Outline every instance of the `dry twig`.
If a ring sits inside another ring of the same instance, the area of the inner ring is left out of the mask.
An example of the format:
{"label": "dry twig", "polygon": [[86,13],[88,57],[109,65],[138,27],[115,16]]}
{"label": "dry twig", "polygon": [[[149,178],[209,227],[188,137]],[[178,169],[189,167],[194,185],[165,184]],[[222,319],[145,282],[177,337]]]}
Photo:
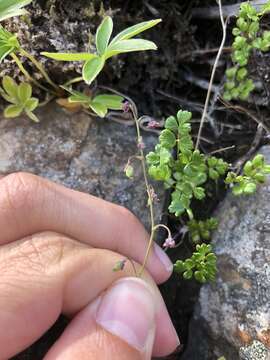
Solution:
{"label": "dry twig", "polygon": [[214,63],[212,71],[210,80],[207,94],[204,109],[202,116],[197,139],[196,145],[196,149],[198,149],[199,144],[202,130],[205,118],[207,114],[208,107],[210,99],[213,83],[216,71],[220,57],[222,53],[226,38],[226,31],[227,19],[225,22],[224,20],[221,0],[218,0],[219,7],[219,11],[221,23],[222,25],[223,35],[219,50]]}

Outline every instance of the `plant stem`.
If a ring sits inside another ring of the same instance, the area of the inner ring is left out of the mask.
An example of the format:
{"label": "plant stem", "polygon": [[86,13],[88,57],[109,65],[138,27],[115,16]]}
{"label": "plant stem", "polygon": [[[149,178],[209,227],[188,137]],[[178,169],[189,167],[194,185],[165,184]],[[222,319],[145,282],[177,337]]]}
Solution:
{"label": "plant stem", "polygon": [[68,86],[75,83],[82,81],[83,81],[83,77],[77,77],[75,78],[70,80],[63,84],[65,85],[62,86]]}
{"label": "plant stem", "polygon": [[[139,271],[139,276],[141,277],[144,270],[146,266],[150,253],[154,240],[155,230],[156,232],[157,227],[155,226],[154,217],[153,201],[151,196],[150,187],[147,175],[145,159],[144,152],[143,148],[140,148],[140,157],[143,173],[144,180],[148,197],[148,205],[150,210],[151,232],[149,241],[144,260],[142,266]],[[137,117],[137,111],[131,105],[131,109],[133,117],[135,122],[137,134],[137,140],[138,144],[140,143],[142,138],[141,136],[140,129],[139,120]]]}
{"label": "plant stem", "polygon": [[57,85],[52,81],[44,68],[40,62],[36,60],[34,56],[29,53],[25,50],[21,48],[20,48],[19,52],[20,50],[21,55],[26,57],[33,63],[43,76],[48,83],[49,84],[56,90],[58,91],[59,89],[58,85]]}
{"label": "plant stem", "polygon": [[17,57],[15,53],[11,53],[10,55],[12,58],[16,63],[19,69],[25,76],[29,81],[33,83],[38,87],[43,90],[47,92],[50,92],[50,90],[37,82],[29,73],[25,68],[18,57]]}
{"label": "plant stem", "polygon": [[225,22],[223,16],[222,4],[221,0],[218,0],[220,18],[222,26],[223,34],[222,40],[220,45],[219,50],[214,63],[212,71],[208,89],[204,107],[199,129],[195,149],[198,149],[200,141],[202,130],[204,123],[205,118],[207,114],[209,102],[210,100],[211,92],[216,71],[219,60],[223,50],[226,38],[226,31],[227,19]]}

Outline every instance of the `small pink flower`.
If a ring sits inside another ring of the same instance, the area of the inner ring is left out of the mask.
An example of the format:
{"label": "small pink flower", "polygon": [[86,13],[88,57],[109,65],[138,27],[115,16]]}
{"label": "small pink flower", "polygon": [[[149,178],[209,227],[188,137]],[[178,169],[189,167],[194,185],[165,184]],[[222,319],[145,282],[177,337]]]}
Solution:
{"label": "small pink flower", "polygon": [[153,119],[149,121],[147,127],[147,128],[152,129],[159,128],[160,126],[159,122],[157,122],[157,121]]}
{"label": "small pink flower", "polygon": [[174,248],[175,246],[175,242],[173,238],[172,237],[168,237],[165,241],[163,245],[164,248]]}

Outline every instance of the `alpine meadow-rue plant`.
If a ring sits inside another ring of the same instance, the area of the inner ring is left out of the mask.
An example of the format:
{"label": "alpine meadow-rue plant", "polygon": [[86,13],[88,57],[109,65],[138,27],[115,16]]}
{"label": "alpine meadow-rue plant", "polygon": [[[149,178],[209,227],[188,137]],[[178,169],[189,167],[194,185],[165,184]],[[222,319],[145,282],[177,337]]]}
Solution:
{"label": "alpine meadow-rue plant", "polygon": [[[191,134],[191,112],[180,110],[177,115],[168,117],[154,150],[145,156],[145,147],[140,127],[143,117],[139,119],[137,109],[134,103],[115,93],[99,93],[93,85],[110,58],[126,53],[158,49],[156,44],[151,41],[134,37],[159,24],[161,19],[146,21],[129,27],[113,37],[113,19],[107,15],[98,27],[95,37],[96,52],[92,53],[88,52],[76,53],[59,53],[41,52],[44,56],[56,61],[74,61],[83,63],[81,76],[71,79],[64,84],[57,84],[51,79],[40,61],[22,47],[17,35],[9,32],[0,24],[0,62],[7,58],[13,60],[25,79],[19,85],[9,76],[3,76],[0,94],[8,104],[4,110],[5,118],[10,119],[25,114],[35,122],[39,121],[34,112],[40,104],[39,99],[31,94],[37,87],[42,95],[49,95],[50,100],[55,99],[58,104],[70,111],[83,111],[91,115],[95,114],[101,118],[106,117],[110,110],[130,113],[134,120],[137,136],[137,153],[130,157],[124,170],[130,181],[134,178],[134,163],[140,162],[147,195],[147,204],[150,215],[150,238],[143,263],[138,273],[131,259],[124,259],[115,264],[113,271],[122,271],[129,260],[132,265],[136,276],[141,276],[147,263],[158,228],[166,229],[167,237],[162,245],[166,249],[177,247],[176,236],[172,236],[170,229],[165,224],[155,224],[154,205],[159,200],[147,176],[157,181],[162,182],[171,195],[168,211],[183,223],[182,236],[188,236],[194,248],[194,252],[191,257],[183,261],[179,259],[175,264],[175,271],[186,279],[194,278],[201,283],[214,280],[216,271],[216,259],[211,246],[203,241],[209,241],[212,233],[218,226],[216,218],[196,219],[194,215],[194,200],[203,201],[207,196],[206,185],[216,184],[221,181],[230,187],[235,195],[249,195],[254,193],[259,184],[263,183],[270,172],[270,166],[266,164],[262,155],[258,155],[252,160],[246,163],[241,175],[230,170],[230,165],[221,158],[205,155],[195,148]],[[235,38],[233,55],[234,67],[226,72],[230,84],[226,83],[224,97],[228,100],[239,97],[244,99],[251,89],[252,85],[247,73],[248,60],[253,48],[266,52],[270,46],[269,32],[260,33],[259,21],[263,14],[270,11],[270,0],[259,13],[255,12],[249,3],[241,5],[240,15],[234,32]],[[25,6],[30,4],[32,0],[0,0],[0,21],[26,13]],[[34,65],[41,75],[41,80],[34,79],[23,64],[22,58],[26,59]],[[146,126],[150,129],[161,129],[160,123],[152,119]],[[82,83],[79,92],[75,86],[80,82]]]}

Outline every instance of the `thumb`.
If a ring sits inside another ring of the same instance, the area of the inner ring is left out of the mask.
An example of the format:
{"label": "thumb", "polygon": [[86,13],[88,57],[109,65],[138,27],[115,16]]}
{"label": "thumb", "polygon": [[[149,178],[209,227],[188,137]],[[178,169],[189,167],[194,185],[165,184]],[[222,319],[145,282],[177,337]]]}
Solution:
{"label": "thumb", "polygon": [[84,309],[74,318],[60,338],[51,349],[44,360],[70,360],[76,359],[87,360],[94,359],[127,360],[150,360],[151,358],[156,326],[156,309],[155,298],[153,291],[147,283],[140,279],[136,278],[124,278],[114,283],[112,287],[105,293]]}

